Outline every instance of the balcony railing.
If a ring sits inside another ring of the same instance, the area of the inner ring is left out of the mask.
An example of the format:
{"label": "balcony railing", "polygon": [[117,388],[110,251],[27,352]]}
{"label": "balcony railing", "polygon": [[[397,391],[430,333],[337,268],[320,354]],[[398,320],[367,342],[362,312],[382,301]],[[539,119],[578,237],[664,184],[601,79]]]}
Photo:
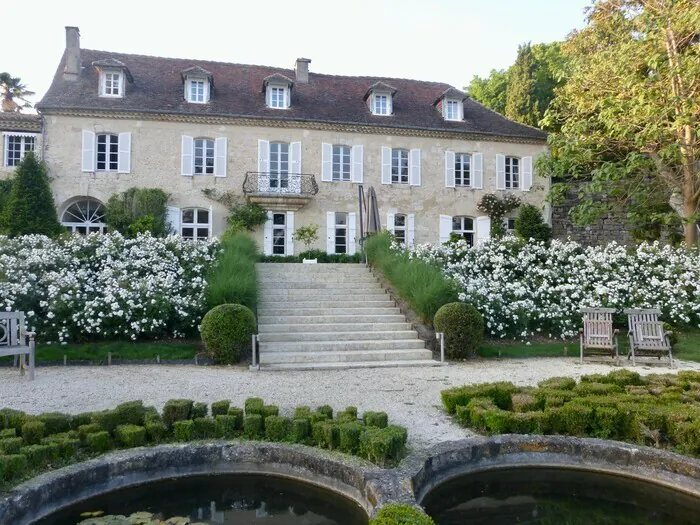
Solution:
{"label": "balcony railing", "polygon": [[279,195],[282,196],[293,196],[310,197],[317,194],[319,189],[313,174],[297,174],[262,172],[247,172],[243,187],[244,194],[249,195],[259,195],[263,194],[269,196]]}

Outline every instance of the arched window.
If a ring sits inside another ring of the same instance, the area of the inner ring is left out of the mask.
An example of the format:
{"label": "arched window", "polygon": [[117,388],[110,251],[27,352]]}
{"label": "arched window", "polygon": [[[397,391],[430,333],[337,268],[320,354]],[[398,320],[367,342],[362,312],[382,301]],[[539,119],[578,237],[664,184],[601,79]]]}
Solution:
{"label": "arched window", "polygon": [[210,212],[208,209],[196,208],[188,208],[181,211],[181,229],[180,233],[183,238],[194,240],[206,240],[210,238]]}
{"label": "arched window", "polygon": [[95,233],[106,233],[107,226],[104,220],[105,212],[104,207],[100,201],[93,199],[86,198],[75,202],[68,207],[63,213],[61,219],[61,223],[69,232],[82,234]]}
{"label": "arched window", "polygon": [[210,175],[214,173],[214,166],[215,144],[213,139],[203,138],[196,138],[194,141],[194,175]]}
{"label": "arched window", "polygon": [[474,219],[469,217],[459,216],[454,216],[452,219],[452,230],[453,232],[466,240],[469,246],[473,246],[474,242]]}

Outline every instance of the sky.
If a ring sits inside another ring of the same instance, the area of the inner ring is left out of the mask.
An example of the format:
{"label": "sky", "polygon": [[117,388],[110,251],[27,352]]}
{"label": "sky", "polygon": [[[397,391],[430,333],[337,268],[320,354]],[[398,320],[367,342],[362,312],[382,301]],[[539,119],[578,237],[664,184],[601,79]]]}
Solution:
{"label": "sky", "polygon": [[38,102],[48,88],[65,47],[65,26],[80,27],[82,48],[148,55],[198,59],[292,68],[297,57],[311,58],[310,72],[406,78],[445,82],[459,88],[466,86],[474,75],[487,76],[490,70],[506,68],[514,62],[519,44],[526,42],[538,43],[563,40],[570,31],[585,26],[584,10],[591,0],[275,0],[253,1],[227,0],[123,0],[116,2],[72,0],[35,0],[29,12],[25,3],[11,1],[2,9],[3,19],[12,22],[3,24],[3,48],[0,52],[0,70],[20,78],[36,95],[30,99]]}

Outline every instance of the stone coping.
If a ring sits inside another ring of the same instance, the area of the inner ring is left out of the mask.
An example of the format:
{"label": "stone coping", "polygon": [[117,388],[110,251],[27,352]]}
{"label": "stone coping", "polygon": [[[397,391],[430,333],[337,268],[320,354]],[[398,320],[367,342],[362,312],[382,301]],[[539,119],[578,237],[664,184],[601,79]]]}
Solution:
{"label": "stone coping", "polygon": [[557,436],[503,435],[491,437],[480,437],[445,443],[412,453],[396,469],[382,469],[358,458],[304,446],[242,441],[172,444],[114,452],[97,458],[38,476],[10,490],[0,502],[0,523],[18,525],[29,524],[74,503],[113,491],[155,481],[202,474],[267,474],[312,484],[331,490],[354,501],[370,515],[387,503],[403,503],[418,507],[428,493],[440,485],[457,477],[487,470],[526,467],[549,467],[590,471],[628,477],[663,486],[700,498],[700,461],[673,453],[614,441]]}

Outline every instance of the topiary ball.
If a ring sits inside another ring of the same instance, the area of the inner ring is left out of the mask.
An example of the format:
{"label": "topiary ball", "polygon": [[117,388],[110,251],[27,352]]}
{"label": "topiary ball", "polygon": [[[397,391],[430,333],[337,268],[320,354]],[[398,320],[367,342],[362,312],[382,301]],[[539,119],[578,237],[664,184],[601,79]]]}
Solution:
{"label": "topiary ball", "polygon": [[208,352],[210,352],[217,363],[230,364],[239,362],[243,352],[250,348],[252,335],[256,332],[256,317],[250,309],[240,304],[223,304],[213,308],[205,314],[200,327],[201,338]]}
{"label": "topiary ball", "polygon": [[435,331],[444,333],[446,356],[450,358],[464,358],[474,355],[484,339],[484,319],[475,307],[469,304],[458,302],[444,304],[436,313],[434,319]]}

